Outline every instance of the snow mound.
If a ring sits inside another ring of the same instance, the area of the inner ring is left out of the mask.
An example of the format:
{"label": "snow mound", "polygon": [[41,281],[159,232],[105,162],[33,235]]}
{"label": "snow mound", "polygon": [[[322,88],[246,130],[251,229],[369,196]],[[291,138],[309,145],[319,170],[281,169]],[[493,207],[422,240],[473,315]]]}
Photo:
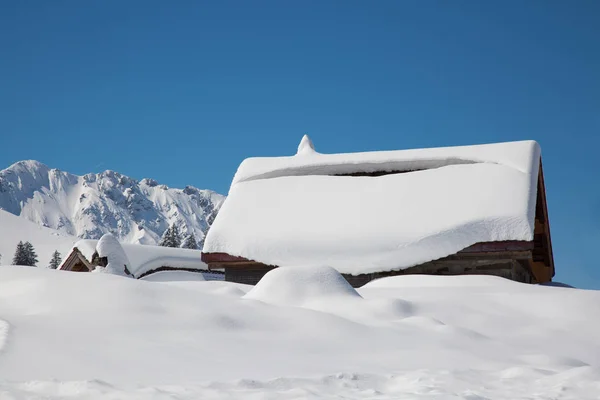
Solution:
{"label": "snow mound", "polygon": [[127,276],[131,274],[128,269],[131,264],[121,245],[116,238],[116,237],[111,234],[104,234],[98,242],[96,247],[99,257],[107,257],[108,263],[105,268],[97,267],[94,271],[111,273],[111,274]]}
{"label": "snow mound", "polygon": [[498,286],[506,286],[523,285],[523,284],[504,278],[495,276],[479,275],[445,276],[421,275],[404,275],[388,277],[377,279],[367,283],[361,288],[392,288],[415,287],[475,287]]}
{"label": "snow mound", "polygon": [[156,282],[164,282],[187,281],[205,281],[203,274],[198,272],[180,271],[159,271],[146,276],[141,278],[141,280]]}
{"label": "snow mound", "polygon": [[279,268],[272,270],[265,275],[251,291],[246,294],[243,298],[257,300],[274,305],[295,306],[304,306],[314,301],[336,298],[346,298],[355,299],[361,297],[343,277],[339,272],[332,268],[324,266],[314,267],[297,267]]}

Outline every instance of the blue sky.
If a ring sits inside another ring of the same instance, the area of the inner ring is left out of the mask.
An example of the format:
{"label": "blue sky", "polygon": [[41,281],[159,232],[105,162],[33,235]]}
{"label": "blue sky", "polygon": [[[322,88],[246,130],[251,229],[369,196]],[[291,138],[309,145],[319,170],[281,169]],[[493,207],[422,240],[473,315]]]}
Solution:
{"label": "blue sky", "polygon": [[600,1],[561,1],[315,1],[106,1],[91,2],[67,1],[0,2],[0,168],[22,159],[37,159],[50,166],[78,174],[112,169],[139,179],[150,177],[175,188],[190,185],[226,193],[236,167],[245,156],[292,155],[303,133],[310,134],[319,152],[336,152],[410,148],[536,139],[542,148],[558,280],[584,287],[600,288],[600,263],[595,255],[600,242],[600,183],[597,157],[600,136]]}

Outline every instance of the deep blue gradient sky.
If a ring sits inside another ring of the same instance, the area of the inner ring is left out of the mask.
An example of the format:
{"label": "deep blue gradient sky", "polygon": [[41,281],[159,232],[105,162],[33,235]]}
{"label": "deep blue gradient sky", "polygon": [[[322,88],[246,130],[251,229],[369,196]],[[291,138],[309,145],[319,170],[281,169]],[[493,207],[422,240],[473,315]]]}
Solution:
{"label": "deep blue gradient sky", "polygon": [[90,2],[72,1],[5,1],[0,3],[0,169],[22,159],[37,159],[53,167],[79,174],[110,169],[138,178],[150,177],[175,188],[190,185],[226,193],[236,167],[244,157],[293,154],[302,135],[308,133],[321,153],[471,144],[535,138],[542,147],[557,273],[556,279],[582,287],[600,288],[600,183],[598,161],[600,133],[600,1],[423,1],[419,0],[371,1],[109,1]]}

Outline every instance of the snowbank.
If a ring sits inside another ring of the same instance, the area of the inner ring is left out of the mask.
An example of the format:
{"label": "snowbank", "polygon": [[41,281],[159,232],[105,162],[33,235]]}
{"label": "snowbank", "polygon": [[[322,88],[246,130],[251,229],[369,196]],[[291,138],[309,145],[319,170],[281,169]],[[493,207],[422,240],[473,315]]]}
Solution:
{"label": "snowbank", "polygon": [[[361,298],[339,287],[337,275],[328,273],[317,293],[297,294],[290,300],[271,295],[276,288],[266,291],[278,304],[244,300],[239,295],[249,286],[223,282],[162,284],[122,278],[107,274],[79,274],[36,268],[6,267],[0,268],[0,319],[9,322],[8,337],[0,354],[0,398],[121,398],[191,399],[196,398],[361,398],[554,399],[597,399],[600,395],[600,321],[592,316],[600,315],[600,292],[519,284],[476,286],[449,279],[450,285],[415,284],[401,288],[359,288]],[[337,302],[326,313],[283,305],[284,300],[295,304],[300,299],[317,299],[324,307]],[[318,284],[312,276],[305,275],[312,285]],[[390,314],[388,307],[405,308]],[[339,295],[327,296],[326,288]],[[289,278],[277,280],[290,285]]]}
{"label": "snowbank", "polygon": [[404,275],[381,278],[369,282],[362,287],[365,288],[394,288],[417,287],[421,288],[426,287],[497,287],[506,286],[511,287],[524,285],[524,284],[500,277],[483,275],[469,275],[447,276],[425,275],[416,274],[414,275]]}
{"label": "snowbank", "polygon": [[333,298],[361,298],[353,287],[333,267],[321,267],[299,267],[279,268],[269,271],[244,298],[256,300],[276,305],[297,306],[302,306],[308,303],[318,301],[326,301]]}
{"label": "snowbank", "polygon": [[201,273],[194,272],[180,271],[159,271],[141,278],[142,280],[154,282],[172,282],[183,281],[187,282],[192,281],[206,281]]}

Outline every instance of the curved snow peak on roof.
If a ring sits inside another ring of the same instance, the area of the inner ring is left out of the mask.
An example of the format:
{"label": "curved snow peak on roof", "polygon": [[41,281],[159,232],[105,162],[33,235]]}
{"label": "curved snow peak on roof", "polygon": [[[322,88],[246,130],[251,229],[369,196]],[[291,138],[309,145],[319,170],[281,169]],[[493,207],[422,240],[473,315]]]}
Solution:
{"label": "curved snow peak on roof", "polygon": [[[240,166],[229,194],[208,233],[203,251],[207,253],[225,253],[276,266],[301,266],[329,265],[343,273],[358,274],[402,269],[451,255],[478,242],[507,241],[531,241],[533,237],[540,151],[536,141],[525,141],[487,145],[402,151],[328,155],[317,154],[267,159],[248,159]],[[370,170],[396,170],[405,168],[418,171],[375,177],[330,175]]]}
{"label": "curved snow peak on roof", "polygon": [[105,268],[107,272],[119,275],[128,275],[130,266],[131,266],[130,261],[123,248],[114,235],[107,233],[101,237],[96,246],[96,251],[100,257],[107,257],[108,263]]}
{"label": "curved snow peak on roof", "polygon": [[[131,264],[127,267],[136,278],[145,273],[161,267],[168,267],[204,270],[208,269],[207,265],[201,261],[201,251],[195,250],[148,245],[130,244],[120,244]],[[98,244],[98,240],[89,240],[87,239],[76,242],[73,248],[78,248],[84,257],[90,262]]]}
{"label": "curved snow peak on roof", "polygon": [[311,140],[305,135],[300,144],[296,155],[284,157],[269,157],[249,158],[243,161],[235,175],[231,186],[246,181],[287,176],[320,175],[334,175],[388,171],[413,171],[431,169],[451,165],[482,163],[500,164],[528,174],[537,172],[540,155],[539,145],[534,141],[523,141],[467,146],[445,147],[438,148],[335,154],[322,154],[315,151]]}
{"label": "curved snow peak on roof", "polygon": [[315,150],[314,145],[308,135],[304,135],[298,147],[297,154],[298,155],[302,155],[317,154]]}

